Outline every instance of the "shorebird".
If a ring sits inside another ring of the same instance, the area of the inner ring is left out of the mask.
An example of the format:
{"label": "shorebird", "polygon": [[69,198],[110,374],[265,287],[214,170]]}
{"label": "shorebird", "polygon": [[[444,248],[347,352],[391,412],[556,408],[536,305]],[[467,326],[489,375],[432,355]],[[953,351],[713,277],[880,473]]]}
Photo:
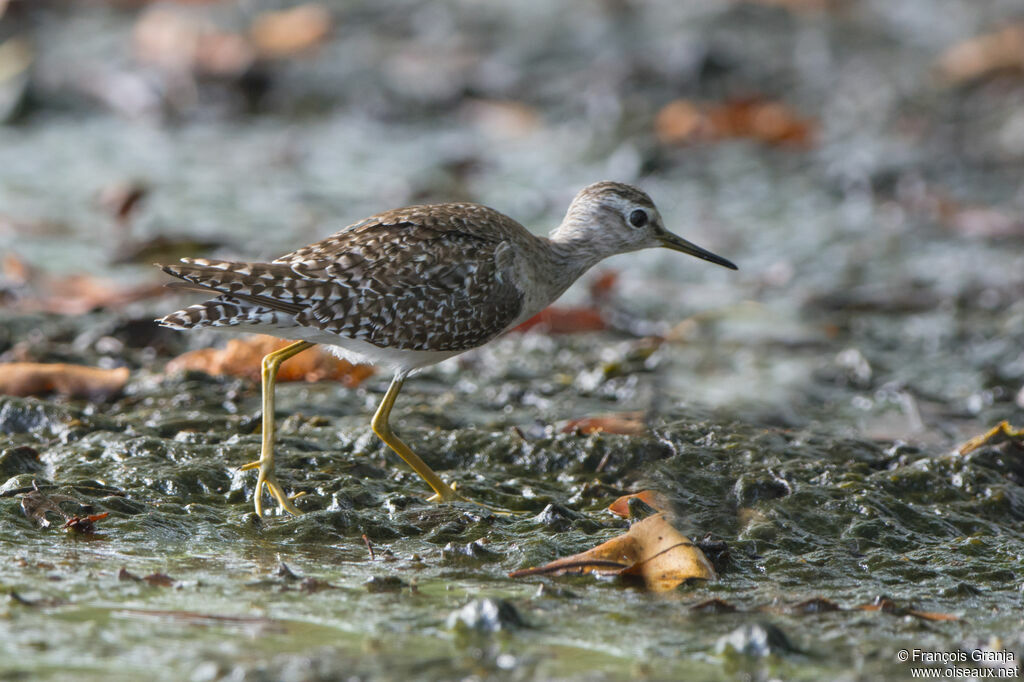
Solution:
{"label": "shorebird", "polygon": [[203,291],[215,297],[156,320],[163,326],[182,330],[207,327],[275,335],[295,342],[262,358],[262,444],[259,459],[240,468],[259,470],[254,496],[255,512],[261,516],[264,485],[285,511],[300,514],[276,479],[274,457],[274,391],[277,371],[284,361],[316,344],[324,344],[339,357],[391,368],[394,377],[371,422],[373,431],[434,490],[434,499],[447,502],[464,500],[393,432],[388,419],[405,379],[418,370],[483,345],[544,309],[591,267],[609,256],[654,247],[668,248],[735,270],[735,264],[668,231],[651,198],[639,188],[615,182],[599,182],[583,188],[572,202],[560,225],[546,238],[533,235],[518,222],[495,210],[472,202],[420,205],[383,212],[358,222],[326,238],[267,263],[183,258],[180,264],[158,266],[184,281],[167,285]]}

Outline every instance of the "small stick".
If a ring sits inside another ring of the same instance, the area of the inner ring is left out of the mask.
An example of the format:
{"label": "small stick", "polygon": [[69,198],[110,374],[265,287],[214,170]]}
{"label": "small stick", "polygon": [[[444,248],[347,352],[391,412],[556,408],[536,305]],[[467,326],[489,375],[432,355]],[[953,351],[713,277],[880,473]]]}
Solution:
{"label": "small stick", "polygon": [[367,535],[363,533],[362,538],[368,550],[371,562],[375,560],[375,555],[373,547],[371,542]]}

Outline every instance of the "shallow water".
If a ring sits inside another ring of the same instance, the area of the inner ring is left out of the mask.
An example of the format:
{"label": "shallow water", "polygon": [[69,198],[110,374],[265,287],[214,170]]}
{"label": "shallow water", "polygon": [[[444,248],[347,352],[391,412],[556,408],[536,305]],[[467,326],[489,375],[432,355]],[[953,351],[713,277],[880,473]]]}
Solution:
{"label": "shallow water", "polygon": [[[306,515],[259,520],[250,512],[254,475],[236,472],[259,448],[259,386],[249,380],[162,372],[167,359],[224,337],[154,330],[145,321],[191,299],[161,298],[75,316],[28,312],[35,290],[5,278],[0,345],[3,360],[61,361],[132,368],[124,393],[102,405],[57,398],[0,398],[0,585],[12,595],[0,610],[0,670],[11,679],[408,679],[499,678],[522,679],[906,679],[899,650],[1024,652],[1019,618],[1023,500],[1020,444],[1007,443],[958,456],[956,446],[1005,419],[1024,426],[1024,252],[1021,248],[1024,81],[1012,73],[956,88],[933,75],[941,51],[1014,15],[1013,2],[855,3],[797,13],[745,4],[570,4],[376,3],[370,8],[336,3],[334,34],[318,54],[268,66],[270,89],[255,114],[232,79],[201,82],[193,106],[153,99],[153,109],[113,112],[79,83],[84,77],[139,77],[158,94],[174,84],[165,72],[138,64],[128,47],[137,12],[52,6],[3,18],[39,45],[28,112],[0,130],[0,249],[50,277],[84,271],[132,286],[161,278],[148,264],[110,265],[124,234],[94,198],[117,180],[141,179],[151,190],[131,224],[131,235],[218,238],[218,257],[272,258],[382,208],[422,201],[472,199],[505,211],[539,233],[551,228],[579,186],[611,177],[648,189],[672,229],[741,265],[738,274],[658,251],[616,257],[597,270],[619,270],[607,331],[577,335],[515,334],[426,371],[406,384],[392,420],[409,444],[467,495],[526,513],[504,517],[471,506],[427,504],[424,487],[371,433],[368,420],[389,379],[378,374],[355,390],[331,382],[279,386],[279,475]],[[675,504],[684,533],[727,543],[719,580],[661,595],[590,578],[508,579],[507,572],[590,548],[627,527],[603,510],[619,493],[659,489]],[[678,96],[707,102],[753,93],[783,100],[820,124],[816,146],[800,151],[740,140],[672,147],[657,143],[650,124],[659,107]],[[20,509],[34,483],[75,515],[109,512],[93,537],[37,526]],[[644,412],[650,432],[642,436],[562,433],[566,419],[630,411]],[[259,4],[244,8],[191,8],[236,29]],[[536,116],[505,119],[479,103],[524,103]],[[860,610],[880,597],[892,599],[895,612]],[[904,609],[958,616],[959,620],[924,620]],[[717,597],[736,610],[694,607]],[[566,298],[586,302],[586,281]],[[518,620],[487,600],[507,600]],[[820,596],[840,611],[804,603]]]}

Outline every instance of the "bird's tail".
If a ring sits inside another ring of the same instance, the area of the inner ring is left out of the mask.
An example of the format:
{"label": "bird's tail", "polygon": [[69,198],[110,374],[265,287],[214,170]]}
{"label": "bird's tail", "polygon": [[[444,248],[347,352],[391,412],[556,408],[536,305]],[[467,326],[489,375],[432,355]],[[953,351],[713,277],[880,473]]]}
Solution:
{"label": "bird's tail", "polygon": [[296,273],[287,265],[267,263],[250,263],[204,259],[182,259],[181,264],[159,265],[160,269],[184,281],[169,283],[168,287],[220,294],[211,300],[175,312],[156,320],[163,326],[179,329],[207,326],[234,326],[242,324],[264,324],[275,322],[281,313],[292,318],[302,310],[303,287],[286,287],[284,283],[297,283]]}

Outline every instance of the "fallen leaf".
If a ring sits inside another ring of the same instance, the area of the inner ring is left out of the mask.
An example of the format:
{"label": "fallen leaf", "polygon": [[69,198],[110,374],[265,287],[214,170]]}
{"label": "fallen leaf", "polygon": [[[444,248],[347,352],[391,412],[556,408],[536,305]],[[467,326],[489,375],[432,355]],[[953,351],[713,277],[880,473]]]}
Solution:
{"label": "fallen leaf", "polygon": [[16,286],[25,286],[34,275],[29,265],[15,254],[10,252],[4,255],[2,263],[2,270],[3,280],[6,284]]}
{"label": "fallen leaf", "polygon": [[670,510],[670,506],[664,495],[654,490],[645,490],[640,492],[622,496],[615,500],[608,508],[611,513],[624,518],[629,518],[630,514],[629,503],[630,499],[638,499],[654,509],[662,512]]}
{"label": "fallen leaf", "polygon": [[599,302],[605,300],[610,297],[617,285],[620,273],[616,270],[605,270],[592,280],[588,286],[588,290],[591,300]]}
{"label": "fallen leaf", "polygon": [[250,27],[249,37],[258,54],[266,57],[277,58],[286,57],[308,51],[322,43],[330,33],[332,26],[332,15],[327,8],[318,4],[305,4],[280,11],[266,12],[257,16]]}
{"label": "fallen leaf", "polygon": [[1005,71],[1024,72],[1024,23],[1019,22],[1007,25],[994,31],[970,38],[951,47],[940,56],[936,64],[937,69],[942,78],[951,84],[957,85]]}
{"label": "fallen leaf", "polygon": [[159,573],[151,573],[151,574],[144,576],[141,580],[152,586],[165,587],[172,587],[175,582],[173,578],[165,574]]}
{"label": "fallen leaf", "polygon": [[662,144],[673,145],[704,139],[713,141],[725,139],[750,138],[766,144],[778,146],[808,147],[813,145],[817,126],[813,120],[802,117],[793,109],[782,103],[758,97],[748,97],[714,105],[694,103],[688,100],[676,100],[668,103],[658,112],[654,123],[655,133]]}
{"label": "fallen leaf", "polygon": [[126,383],[130,373],[128,368],[107,369],[60,363],[47,364],[43,363],[16,362],[0,364],[0,394],[20,396],[36,396],[54,393],[72,398],[83,398],[95,402],[101,402],[117,394]]}
{"label": "fallen leaf", "polygon": [[671,145],[684,143],[700,137],[707,137],[709,130],[709,125],[703,112],[695,103],[684,99],[678,99],[670,102],[661,108],[656,116],[654,124],[655,133],[659,141],[664,144]]}
{"label": "fallen leaf", "polygon": [[133,42],[136,55],[140,61],[154,65],[173,73],[194,73],[213,76],[236,76],[245,72],[255,62],[255,51],[246,38],[240,35],[220,30],[208,20],[196,14],[162,6],[147,10],[137,20],[133,30]]}
{"label": "fallen leaf", "polygon": [[65,512],[59,505],[64,502],[80,503],[73,497],[60,494],[48,494],[42,491],[33,483],[33,490],[21,496],[21,507],[26,516],[37,523],[41,527],[45,528],[51,525],[48,514],[53,514],[63,519],[62,529],[73,531],[87,535],[95,534],[95,523],[107,517],[109,512],[85,516],[72,515]]}
{"label": "fallen leaf", "polygon": [[909,616],[924,620],[936,622],[953,621],[961,620],[958,616],[946,613],[919,611],[898,606],[895,602],[887,598],[878,598],[874,603],[861,605],[855,608],[864,611],[876,611],[898,616]]}
{"label": "fallen leaf", "polygon": [[557,560],[543,566],[514,571],[508,575],[512,578],[540,575],[590,574],[639,577],[648,589],[655,592],[664,592],[674,589],[689,579],[709,580],[715,577],[714,569],[700,550],[670,524],[662,513],[632,524],[628,532],[585,552]]}
{"label": "fallen leaf", "polygon": [[753,97],[752,98],[736,99],[719,106],[711,108],[707,113],[713,136],[719,138],[735,138],[746,137],[774,145],[808,146],[812,143],[816,125],[810,120],[801,118],[794,110],[781,103]]}
{"label": "fallen leaf", "polygon": [[585,418],[580,418],[568,421],[562,429],[562,433],[578,433],[584,435],[601,432],[624,435],[641,435],[648,431],[643,412],[625,412]]}
{"label": "fallen leaf", "polygon": [[57,494],[49,495],[36,488],[20,497],[21,507],[25,516],[43,528],[50,527],[51,521],[47,518],[47,514],[55,514],[65,521],[70,517],[58,506],[62,502],[78,502],[73,497]]}
{"label": "fallen leaf", "polygon": [[121,567],[118,573],[118,581],[129,581],[140,582],[142,579],[138,576],[128,571],[126,567]]}
{"label": "fallen leaf", "polygon": [[[260,378],[262,357],[288,345],[290,341],[264,335],[254,335],[240,339],[231,339],[224,349],[205,348],[186,353],[171,360],[166,367],[167,372],[198,370],[214,375],[228,375],[248,377],[254,379]],[[374,373],[373,367],[366,365],[354,365],[333,355],[321,348],[313,348],[297,355],[283,363],[278,374],[278,381],[338,381],[353,389]]]}
{"label": "fallen leaf", "polygon": [[88,535],[96,532],[95,523],[107,517],[110,513],[108,512],[98,514],[90,515],[83,517],[75,516],[69,517],[62,527],[64,529]]}
{"label": "fallen leaf", "polygon": [[541,118],[537,110],[526,104],[511,100],[488,100],[475,99],[465,102],[460,113],[472,124],[484,132],[501,139],[512,139],[525,137],[536,131],[541,126]]}
{"label": "fallen leaf", "polygon": [[517,326],[514,331],[524,332],[536,328],[552,334],[598,331],[606,329],[607,325],[602,314],[594,307],[566,307],[550,306]]}
{"label": "fallen leaf", "polygon": [[992,445],[996,445],[1007,442],[1024,440],[1024,429],[1018,429],[1010,425],[1009,422],[1004,420],[987,432],[971,439],[966,442],[958,448],[957,452],[961,455],[966,455],[982,447]]}

